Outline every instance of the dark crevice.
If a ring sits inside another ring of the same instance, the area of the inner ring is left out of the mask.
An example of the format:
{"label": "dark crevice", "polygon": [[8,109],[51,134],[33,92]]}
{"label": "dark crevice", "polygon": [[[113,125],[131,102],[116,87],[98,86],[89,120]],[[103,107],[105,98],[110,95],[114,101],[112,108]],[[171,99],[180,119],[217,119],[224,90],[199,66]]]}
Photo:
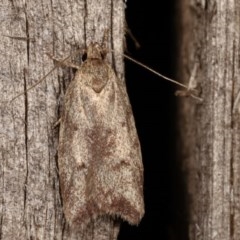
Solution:
{"label": "dark crevice", "polygon": [[[0,224],[1,228],[0,229],[0,240],[2,240],[2,233],[3,219],[3,213],[0,218]],[[2,206],[4,206],[4,204],[2,201]]]}
{"label": "dark crevice", "polygon": [[[5,173],[3,169],[4,169],[5,162],[4,159],[6,159],[4,155],[4,153],[5,152],[1,151],[1,159],[3,159],[3,162],[1,163],[3,167],[1,168],[2,186],[2,195],[3,193],[1,201],[2,206],[4,206],[5,200],[4,195],[5,189],[4,185],[5,187]],[[2,233],[3,221],[3,208],[2,210],[0,220],[0,240],[2,239],[3,231]]]}
{"label": "dark crevice", "polygon": [[[110,35],[111,37],[110,42],[111,46],[110,44],[110,49],[114,49],[113,42],[114,42],[113,39],[113,27],[115,27],[111,24],[115,21],[113,21],[114,16],[113,13],[114,9],[113,2],[115,0],[112,0],[111,3],[111,17],[110,17],[111,19],[110,32],[111,30]],[[112,53],[112,66],[116,73],[116,64],[113,50]]]}
{"label": "dark crevice", "polygon": [[[235,179],[234,172],[234,140],[232,139],[231,147],[231,151],[230,168],[230,185],[232,192],[234,188],[234,177]],[[230,216],[230,234],[231,238],[233,238],[235,230],[234,227],[235,212],[233,210]],[[232,115],[231,124],[231,129],[234,130],[235,121],[234,104],[235,106],[234,99],[233,96],[231,100],[232,104],[232,108],[231,117]],[[236,43],[234,40],[233,45],[233,53],[232,62],[234,63],[236,59],[236,54],[235,56],[236,50]],[[235,68],[233,64],[232,70],[232,74],[231,78],[234,79],[235,73]],[[231,204],[230,208],[233,209],[234,205],[234,204],[231,200]],[[234,92],[234,80],[233,82],[232,89],[232,93],[235,93]],[[234,95],[235,94],[232,94],[232,96]],[[235,99],[237,99],[236,97]]]}
{"label": "dark crevice", "polygon": [[65,236],[66,228],[66,222],[65,220],[62,226],[62,240],[66,238],[63,237]]}
{"label": "dark crevice", "polygon": [[[24,209],[26,208],[27,196],[28,177],[28,103],[27,84],[27,71],[28,70],[24,69],[23,77],[24,83],[24,97],[25,115],[25,130],[24,128],[25,136],[25,149],[26,167],[26,174],[24,186]],[[25,4],[25,8],[26,10],[25,14],[26,20],[26,31],[27,47],[26,52],[27,50],[27,62],[29,66],[30,58],[30,41],[29,30],[29,26],[27,12],[27,4]]]}
{"label": "dark crevice", "polygon": [[[86,44],[87,39],[87,35],[86,30],[87,27],[86,26],[87,21],[88,9],[87,4],[87,0],[85,0],[84,3],[84,7],[85,11],[83,12],[85,12],[84,21],[84,37],[83,35],[84,39],[84,43]],[[85,45],[85,49],[88,47]]]}
{"label": "dark crevice", "polygon": [[25,116],[25,130],[24,128],[25,134],[25,146],[26,164],[26,173],[25,182],[24,187],[25,185],[24,194],[24,210],[26,207],[27,189],[28,183],[28,102],[27,91],[26,74],[24,70],[24,94]]}
{"label": "dark crevice", "polygon": [[29,29],[28,20],[26,15],[26,31],[27,45],[27,59],[29,65],[30,51],[30,42]]}
{"label": "dark crevice", "polygon": [[[55,28],[54,21],[52,21],[52,34],[53,32],[52,37],[52,41],[53,53],[55,53]],[[54,18],[53,4],[52,0],[50,0],[51,12],[52,12],[53,20]]]}

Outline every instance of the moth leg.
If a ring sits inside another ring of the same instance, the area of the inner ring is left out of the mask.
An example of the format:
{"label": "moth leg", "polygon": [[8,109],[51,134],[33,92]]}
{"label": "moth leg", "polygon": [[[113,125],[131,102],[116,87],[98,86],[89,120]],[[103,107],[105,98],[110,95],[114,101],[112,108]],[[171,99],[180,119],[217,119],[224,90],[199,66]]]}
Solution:
{"label": "moth leg", "polygon": [[67,59],[66,58],[64,59],[59,59],[55,57],[48,53],[46,53],[48,56],[56,62],[58,62],[56,63],[60,66],[74,68],[74,69],[78,69],[81,67],[78,65],[73,63]]}

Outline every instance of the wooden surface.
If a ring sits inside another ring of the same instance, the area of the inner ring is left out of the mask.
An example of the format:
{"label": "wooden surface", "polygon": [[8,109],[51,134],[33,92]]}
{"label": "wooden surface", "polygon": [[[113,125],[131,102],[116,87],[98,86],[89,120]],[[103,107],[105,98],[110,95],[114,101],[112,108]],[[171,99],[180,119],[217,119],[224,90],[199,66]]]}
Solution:
{"label": "wooden surface", "polygon": [[219,1],[195,1],[183,0],[180,7],[182,16],[179,33],[180,37],[179,71],[186,84],[195,64],[200,64],[196,76],[196,80],[201,91],[202,104],[191,100],[181,99],[179,105],[179,120],[180,138],[179,151],[181,155],[182,173],[185,179],[185,184],[188,194],[186,205],[189,212],[189,239],[208,240],[235,240],[240,239],[240,139],[240,128],[239,124],[240,110],[239,92],[240,92],[239,49],[240,2],[227,0]]}
{"label": "wooden surface", "polygon": [[0,2],[0,33],[1,37],[0,44],[0,89],[1,93],[0,106],[0,206],[0,225],[1,239],[91,239],[116,239],[119,228],[113,221],[104,220],[97,223],[87,232],[75,233],[69,230],[63,216],[59,185],[57,159],[58,133],[58,127],[54,128],[54,124],[60,117],[62,99],[67,86],[74,74],[68,69],[59,69],[54,72],[43,82],[25,94],[10,103],[11,99],[31,86],[48,73],[54,66],[53,61],[47,56],[46,52],[60,58],[65,57],[77,49],[83,49],[91,42],[102,42],[104,31],[109,29],[109,40],[107,45],[110,49],[114,49],[116,53],[109,52],[108,57],[119,77],[123,79],[123,60],[121,54],[123,50],[124,22],[124,2],[120,0],[104,0],[99,2],[93,0],[81,1],[83,0],[71,1],[61,0],[57,1],[41,0],[15,1],[5,0]]}

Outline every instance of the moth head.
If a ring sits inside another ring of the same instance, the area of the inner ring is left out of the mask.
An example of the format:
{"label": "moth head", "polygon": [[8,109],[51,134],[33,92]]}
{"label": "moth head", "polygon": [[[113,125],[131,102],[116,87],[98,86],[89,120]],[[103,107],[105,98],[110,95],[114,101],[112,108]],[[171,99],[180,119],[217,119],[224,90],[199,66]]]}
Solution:
{"label": "moth head", "polygon": [[87,59],[98,59],[103,60],[105,58],[106,52],[98,43],[90,43],[86,51]]}

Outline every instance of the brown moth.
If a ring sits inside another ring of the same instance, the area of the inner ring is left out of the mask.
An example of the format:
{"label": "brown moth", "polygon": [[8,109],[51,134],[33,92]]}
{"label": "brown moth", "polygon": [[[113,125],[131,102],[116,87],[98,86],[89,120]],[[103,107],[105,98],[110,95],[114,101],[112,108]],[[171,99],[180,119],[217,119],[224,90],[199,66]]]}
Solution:
{"label": "brown moth", "polygon": [[85,226],[92,221],[100,217],[105,217],[120,218],[134,225],[138,224],[143,216],[144,212],[143,187],[143,169],[140,145],[137,134],[131,107],[124,82],[117,78],[111,66],[104,61],[102,48],[96,43],[89,46],[87,50],[87,60],[79,67],[73,80],[66,91],[61,119],[60,129],[58,158],[60,183],[64,214],[66,219],[70,226]]}

